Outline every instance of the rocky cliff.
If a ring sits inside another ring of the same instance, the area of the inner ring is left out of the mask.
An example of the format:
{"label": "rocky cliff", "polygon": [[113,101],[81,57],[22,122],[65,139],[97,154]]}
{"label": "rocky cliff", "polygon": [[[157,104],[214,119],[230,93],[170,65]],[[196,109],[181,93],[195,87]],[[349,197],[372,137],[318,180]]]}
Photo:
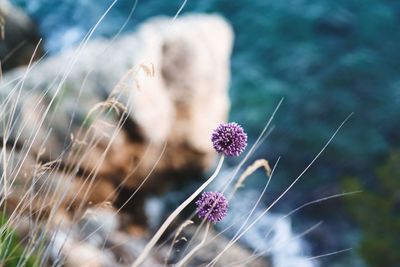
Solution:
{"label": "rocky cliff", "polygon": [[[188,179],[199,175],[210,166],[214,155],[209,139],[211,131],[218,123],[226,119],[229,105],[227,92],[229,77],[229,60],[232,43],[232,30],[224,20],[216,16],[192,15],[177,20],[172,24],[168,18],[157,18],[145,23],[134,33],[112,41],[105,40],[85,41],[77,48],[43,60],[27,68],[20,68],[5,75],[1,90],[5,109],[16,104],[15,112],[4,117],[12,121],[13,129],[2,129],[9,132],[7,143],[17,145],[20,149],[12,150],[17,154],[26,155],[42,164],[54,163],[62,173],[61,180],[66,176],[77,176],[89,185],[86,201],[77,196],[78,202],[124,201],[126,196],[121,197],[113,191],[115,186],[127,188],[124,192],[128,195],[142,185],[139,196],[147,192],[158,192],[178,179]],[[71,187],[81,187],[80,183],[73,180]],[[147,182],[141,184],[151,172]]]}
{"label": "rocky cliff", "polygon": [[[155,18],[141,25],[136,32],[114,40],[83,40],[80,46],[52,57],[45,58],[27,67],[22,67],[9,72],[4,77],[0,89],[2,118],[1,126],[3,150],[9,159],[3,171],[3,193],[7,199],[7,208],[17,222],[16,226],[20,233],[27,235],[43,230],[39,220],[45,220],[50,260],[60,260],[68,266],[123,266],[132,261],[147,239],[142,236],[133,237],[134,225],[147,223],[143,208],[146,196],[163,190],[173,183],[199,177],[210,167],[215,156],[210,142],[210,132],[220,122],[226,120],[228,112],[229,61],[233,39],[232,29],[221,17],[209,15],[190,15],[178,19],[172,23],[170,18]],[[251,255],[245,249],[235,247],[235,257],[227,256],[232,262]],[[149,266],[159,266],[166,256],[165,251],[149,260]],[[194,262],[206,261],[213,254],[208,252]],[[216,239],[217,247],[227,243],[221,239]],[[37,223],[24,223],[28,219]]]}

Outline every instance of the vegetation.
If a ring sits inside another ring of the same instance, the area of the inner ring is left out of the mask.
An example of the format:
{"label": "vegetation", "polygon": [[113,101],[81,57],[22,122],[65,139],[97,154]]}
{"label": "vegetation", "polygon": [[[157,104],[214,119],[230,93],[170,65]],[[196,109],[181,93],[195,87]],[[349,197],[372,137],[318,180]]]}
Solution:
{"label": "vegetation", "polygon": [[9,267],[25,266],[26,267],[38,267],[38,258],[36,254],[31,254],[27,253],[26,248],[21,244],[22,240],[17,234],[8,224],[8,219],[5,213],[1,213],[0,216],[0,266]]}
{"label": "vegetation", "polygon": [[[338,135],[333,144],[318,162],[318,168],[312,169],[307,178],[295,189],[301,199],[327,192],[326,188],[340,188],[337,178],[349,173],[355,176],[344,178],[343,187],[347,190],[364,188],[364,193],[348,199],[346,203],[352,217],[362,229],[360,252],[370,266],[398,266],[399,234],[398,176],[398,153],[391,154],[390,159],[373,174],[373,167],[381,164],[383,158],[388,157],[392,150],[400,148],[400,137],[397,123],[400,112],[400,85],[398,73],[400,62],[398,47],[400,40],[400,2],[391,0],[281,1],[254,1],[206,0],[188,2],[183,11],[219,12],[230,20],[236,33],[232,64],[232,118],[244,124],[249,133],[250,140],[254,139],[264,117],[281,97],[285,97],[285,106],[279,114],[279,124],[267,141],[268,149],[259,149],[257,156],[283,155],[284,166],[290,166],[279,171],[275,184],[285,184],[311,159],[321,143],[329,137],[330,131],[338,120],[351,112],[356,112],[347,128]],[[62,8],[58,5],[37,5],[36,9],[30,10],[36,19],[44,22],[42,28],[54,42],[49,45],[60,50],[57,33],[74,24],[88,30],[104,9],[91,10],[98,13],[82,21],[79,12],[86,12],[88,5],[67,1]],[[136,13],[128,30],[132,29],[139,21],[156,14],[174,14],[181,2],[153,1]],[[100,35],[111,36],[119,30],[121,17],[130,9],[130,1],[119,1],[108,18],[107,26],[95,33]],[[322,216],[327,224],[335,225],[337,216],[328,217],[333,213],[342,213],[341,209],[333,210],[325,209]],[[26,8],[33,0],[13,0]],[[332,237],[343,240],[341,233]],[[310,217],[318,213],[310,213]]]}
{"label": "vegetation", "polygon": [[400,246],[400,152],[390,154],[389,159],[376,170],[376,176],[374,180],[368,184],[362,184],[360,177],[345,177],[343,183],[344,188],[348,189],[355,188],[364,188],[365,192],[352,198],[346,198],[347,207],[351,215],[360,226],[363,234],[362,235],[359,249],[360,253],[367,263],[372,267],[398,267],[400,260],[399,248]]}

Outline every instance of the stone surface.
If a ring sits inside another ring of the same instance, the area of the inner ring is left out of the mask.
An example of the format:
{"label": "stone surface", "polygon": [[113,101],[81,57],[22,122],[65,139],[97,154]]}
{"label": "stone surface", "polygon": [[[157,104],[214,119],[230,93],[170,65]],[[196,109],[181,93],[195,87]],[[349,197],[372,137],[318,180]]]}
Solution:
{"label": "stone surface", "polygon": [[[19,68],[5,75],[0,89],[1,109],[5,112],[2,120],[12,120],[12,129],[2,128],[2,132],[10,132],[6,140],[12,157],[26,157],[23,164],[18,159],[12,169],[24,169],[24,174],[14,171],[13,176],[28,183],[38,165],[41,177],[36,183],[44,188],[50,183],[53,191],[43,202],[50,207],[58,206],[77,211],[82,210],[88,203],[93,204],[110,201],[131,214],[135,222],[145,223],[146,219],[143,213],[143,201],[147,194],[160,192],[177,180],[190,179],[199,176],[210,167],[215,155],[210,142],[210,135],[213,128],[228,117],[229,102],[228,97],[229,61],[233,39],[232,29],[221,17],[213,15],[192,15],[179,18],[171,24],[170,18],[155,18],[145,23],[135,32],[115,40],[92,40],[76,48],[45,59],[29,68]],[[55,191],[61,198],[54,198]],[[130,197],[139,188],[134,197]]]}
{"label": "stone surface", "polygon": [[[0,55],[2,70],[6,71],[19,66],[28,64],[32,58],[34,60],[40,58],[44,53],[42,46],[39,42],[41,38],[35,23],[19,9],[11,5],[8,0],[2,0],[0,3]],[[36,53],[33,52],[37,49]]]}

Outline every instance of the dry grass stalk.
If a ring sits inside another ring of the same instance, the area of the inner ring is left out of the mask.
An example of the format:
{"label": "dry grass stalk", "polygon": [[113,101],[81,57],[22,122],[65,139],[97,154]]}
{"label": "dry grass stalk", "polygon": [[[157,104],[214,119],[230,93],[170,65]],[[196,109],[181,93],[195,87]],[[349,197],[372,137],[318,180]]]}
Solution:
{"label": "dry grass stalk", "polygon": [[172,250],[175,244],[179,242],[179,241],[183,239],[178,240],[178,237],[183,230],[185,228],[190,225],[194,223],[192,220],[185,220],[187,221],[183,222],[177,230],[174,236],[173,240],[164,260],[164,264],[167,265],[169,257],[170,257]]}
{"label": "dry grass stalk", "polygon": [[243,187],[244,182],[248,176],[249,177],[252,174],[258,169],[260,168],[264,168],[266,174],[269,178],[271,175],[271,169],[268,161],[264,159],[260,159],[258,160],[257,160],[246,169],[239,178],[236,184],[235,185],[232,193],[231,196],[233,196],[236,191],[240,188]]}

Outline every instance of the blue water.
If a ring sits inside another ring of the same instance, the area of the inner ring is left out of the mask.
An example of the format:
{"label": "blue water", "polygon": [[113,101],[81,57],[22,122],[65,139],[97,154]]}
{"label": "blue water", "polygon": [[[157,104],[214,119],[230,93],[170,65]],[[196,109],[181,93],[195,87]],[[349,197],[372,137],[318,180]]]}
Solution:
{"label": "blue water", "polygon": [[[232,60],[232,77],[230,94],[232,102],[231,119],[244,125],[251,139],[255,139],[280,99],[284,96],[284,102],[275,121],[275,130],[256,155],[273,161],[283,156],[272,188],[277,192],[300,172],[320,149],[341,121],[353,111],[353,116],[323,155],[290,195],[284,199],[278,209],[284,211],[304,201],[336,192],[341,191],[340,177],[350,174],[363,177],[363,183],[373,177],[372,167],[392,150],[399,147],[400,137],[398,118],[400,111],[400,81],[398,75],[400,68],[400,55],[397,50],[400,39],[400,1],[352,0],[321,1],[313,0],[266,1],[262,0],[209,0],[189,1],[184,8],[182,13],[193,12],[219,13],[226,17],[234,27],[236,37]],[[78,43],[97,21],[113,1],[109,0],[63,0],[13,0],[36,20],[45,39],[45,47],[51,54]],[[133,31],[139,23],[149,17],[157,15],[174,16],[183,1],[139,1],[132,17],[124,28],[125,32]],[[114,6],[96,31],[94,37],[112,37],[120,30],[134,5],[134,1],[121,0]],[[338,217],[345,216],[345,211],[338,209],[322,209],[298,217],[298,221],[313,221],[323,218],[332,224],[327,231],[336,231],[337,240],[328,249],[340,249],[349,243],[339,237],[346,234],[342,228],[336,228]],[[343,262],[345,256],[326,258],[325,267]],[[317,246],[323,247],[324,242],[320,240]]]}

